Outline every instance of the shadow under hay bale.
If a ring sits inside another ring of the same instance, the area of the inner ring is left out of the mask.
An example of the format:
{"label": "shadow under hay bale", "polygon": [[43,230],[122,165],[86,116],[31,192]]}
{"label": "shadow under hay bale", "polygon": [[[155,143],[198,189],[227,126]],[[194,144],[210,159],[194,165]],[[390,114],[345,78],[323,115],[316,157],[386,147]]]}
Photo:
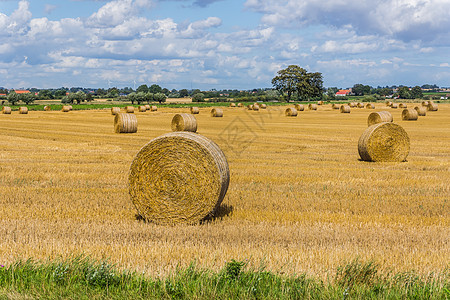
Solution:
{"label": "shadow under hay bale", "polygon": [[114,120],[114,129],[115,133],[136,133],[137,131],[138,124],[136,115],[128,113],[119,113],[115,115]]}
{"label": "shadow under hay bale", "polygon": [[182,114],[177,114],[173,117],[171,125],[172,131],[176,132],[177,131],[183,131],[196,132],[197,130],[197,121],[195,117],[191,114],[181,113]]}
{"label": "shadow under hay bale", "polygon": [[368,126],[384,122],[393,122],[393,117],[391,113],[387,111],[382,111],[378,112],[375,112],[371,113],[368,117]]}
{"label": "shadow under hay bale", "polygon": [[138,215],[147,221],[162,225],[183,224],[197,224],[206,218],[214,216],[219,209],[228,188],[230,176],[227,159],[221,149],[211,140],[203,136],[189,132],[174,132],[157,137],[144,146],[134,158],[130,168],[129,179],[129,192],[132,202],[138,211]]}
{"label": "shadow under hay bale", "polygon": [[401,162],[405,161],[409,153],[410,147],[410,141],[407,133],[402,127],[394,123],[387,122],[375,124],[367,128],[361,136],[358,142],[358,151],[362,161],[385,162]]}

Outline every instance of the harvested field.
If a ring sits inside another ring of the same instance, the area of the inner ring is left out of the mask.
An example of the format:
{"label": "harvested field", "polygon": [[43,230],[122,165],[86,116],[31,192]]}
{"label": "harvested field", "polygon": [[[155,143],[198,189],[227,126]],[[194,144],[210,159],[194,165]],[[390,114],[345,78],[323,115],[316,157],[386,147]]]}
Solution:
{"label": "harvested field", "polygon": [[[325,278],[339,266],[358,258],[363,261],[374,260],[384,269],[399,272],[414,270],[422,274],[441,272],[450,267],[450,201],[450,104],[439,103],[439,109],[414,122],[399,122],[409,135],[411,146],[407,161],[402,163],[375,163],[359,161],[358,139],[367,127],[368,110],[354,110],[350,115],[337,113],[328,105],[315,112],[306,110],[296,118],[285,118],[285,106],[271,106],[257,113],[246,110],[223,107],[223,118],[210,118],[210,108],[201,108],[196,118],[202,134],[217,143],[227,157],[231,175],[230,184],[217,218],[200,225],[161,226],[136,220],[136,211],[128,193],[128,173],[132,160],[141,148],[152,139],[170,131],[170,120],[175,113],[190,113],[189,108],[172,108],[158,107],[158,112],[152,115],[138,114],[139,130],[133,134],[116,135],[112,129],[111,110],[76,111],[66,114],[56,111],[37,111],[25,116],[14,112],[10,115],[0,114],[0,215],[0,263],[5,264],[16,259],[68,257],[83,253],[94,258],[105,258],[121,267],[157,275],[163,275],[194,262],[199,266],[217,270],[223,267],[224,261],[248,259],[249,265],[257,268],[262,265],[273,271],[299,274],[304,272]],[[390,110],[395,120],[401,120],[401,110]],[[385,103],[376,103],[375,111],[386,110]]]}

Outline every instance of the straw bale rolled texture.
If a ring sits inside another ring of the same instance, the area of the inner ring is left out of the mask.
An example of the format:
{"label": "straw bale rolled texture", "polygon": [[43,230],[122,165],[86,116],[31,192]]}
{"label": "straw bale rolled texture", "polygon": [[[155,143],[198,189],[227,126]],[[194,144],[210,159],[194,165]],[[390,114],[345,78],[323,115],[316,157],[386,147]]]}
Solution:
{"label": "straw bale rolled texture", "polygon": [[51,107],[49,106],[44,106],[44,111],[51,111]]}
{"label": "straw bale rolled texture", "polygon": [[398,104],[396,103],[392,103],[390,107],[396,109],[398,108]]}
{"label": "straw bale rolled texture", "polygon": [[296,110],[299,111],[304,111],[304,109],[305,109],[303,104],[296,104],[295,107]]}
{"label": "straw bale rolled texture", "polygon": [[111,109],[111,113],[112,115],[116,115],[116,114],[120,113],[120,107],[112,107]]}
{"label": "straw bale rolled texture", "polygon": [[28,108],[26,107],[19,107],[19,114],[28,114]]}
{"label": "straw bale rolled texture", "polygon": [[298,115],[298,113],[296,109],[294,108],[287,108],[285,111],[285,115],[287,116],[294,117]]}
{"label": "straw bale rolled texture", "polygon": [[352,108],[356,107],[357,105],[358,104],[354,102],[350,102],[348,105]]}
{"label": "straw bale rolled texture", "polygon": [[418,113],[415,109],[407,108],[402,111],[402,120],[417,120],[419,116]]}
{"label": "straw bale rolled texture", "polygon": [[259,111],[260,107],[258,104],[254,104],[253,106],[253,110],[255,111]]}
{"label": "straw bale rolled texture", "polygon": [[349,105],[341,105],[340,108],[340,113],[350,113],[351,109]]}
{"label": "straw bale rolled texture", "polygon": [[69,112],[71,110],[69,106],[64,105],[61,110],[63,112]]}
{"label": "straw bale rolled texture", "polygon": [[125,109],[126,113],[134,113],[135,109],[133,106],[126,106]]}
{"label": "straw bale rolled texture", "polygon": [[340,105],[336,103],[332,104],[332,109],[340,109]]}
{"label": "straw bale rolled texture", "polygon": [[230,107],[236,107],[236,104],[234,103],[230,103]]}
{"label": "straw bale rolled texture", "polygon": [[133,133],[137,132],[137,119],[136,115],[127,113],[119,113],[115,115],[114,120],[114,129],[115,133]]}
{"label": "straw bale rolled texture", "polygon": [[427,107],[427,110],[430,111],[438,111],[438,105],[434,103],[429,103]]}
{"label": "straw bale rolled texture", "polygon": [[72,111],[73,109],[72,105],[68,105],[69,111]]}
{"label": "straw bale rolled texture", "polygon": [[150,109],[150,111],[155,112],[153,111],[157,111],[157,106],[151,106]]}
{"label": "straw bale rolled texture", "polygon": [[422,101],[422,106],[426,107],[427,105],[428,107],[429,102],[427,101]]}
{"label": "straw bale rolled texture", "polygon": [[150,110],[150,105],[148,104],[145,105],[146,110]]}
{"label": "straw bale rolled texture", "polygon": [[146,112],[146,110],[147,110],[145,106],[139,106],[138,108],[139,112]]}
{"label": "straw bale rolled texture", "polygon": [[266,109],[267,107],[267,105],[265,104],[261,104],[260,108],[262,109]]}
{"label": "straw bale rolled texture", "polygon": [[386,101],[386,106],[390,107],[390,105],[391,107],[393,102],[389,101]]}
{"label": "straw bale rolled texture", "polygon": [[357,102],[357,107],[360,108],[364,108],[364,104],[360,102],[358,104]]}
{"label": "straw bale rolled texture", "polygon": [[196,132],[197,130],[197,121],[195,117],[191,114],[181,113],[182,114],[177,114],[173,117],[171,125],[172,131],[183,131]]}
{"label": "straw bale rolled texture", "polygon": [[237,107],[243,107],[243,104],[241,103],[239,103],[238,102]]}
{"label": "straw bale rolled texture", "polygon": [[129,192],[131,200],[140,215],[147,221],[162,225],[185,224],[196,224],[207,217],[212,216],[219,207],[226,194],[229,185],[230,175],[227,159],[222,151],[214,142],[203,136],[189,132],[172,132],[153,139],[140,150],[132,162],[129,175]]}
{"label": "straw bale rolled texture", "polygon": [[378,112],[374,112],[368,115],[368,126],[384,122],[393,122],[393,117],[391,113],[387,111],[382,111]]}
{"label": "straw bale rolled texture", "polygon": [[358,151],[361,159],[365,161],[384,162],[400,162],[405,161],[409,153],[410,145],[410,141],[407,133],[400,125],[390,122],[381,123],[375,124],[367,128],[361,136],[358,143]]}
{"label": "straw bale rolled texture", "polygon": [[426,116],[426,112],[427,108],[424,106],[416,106],[414,109],[417,111],[419,116]]}
{"label": "straw bale rolled texture", "polygon": [[309,104],[308,106],[309,110],[317,110],[317,104]]}
{"label": "straw bale rolled texture", "polygon": [[12,111],[10,107],[4,106],[2,108],[2,113],[5,114],[11,114],[11,110]]}
{"label": "straw bale rolled texture", "polygon": [[407,108],[407,104],[405,103],[400,103],[399,106],[399,108]]}
{"label": "straw bale rolled texture", "polygon": [[375,109],[375,105],[371,103],[367,103],[365,106],[366,109]]}
{"label": "straw bale rolled texture", "polygon": [[323,105],[325,103],[322,101],[318,101],[317,105]]}
{"label": "straw bale rolled texture", "polygon": [[191,114],[199,114],[199,108],[197,107],[191,107],[190,110]]}
{"label": "straw bale rolled texture", "polygon": [[214,117],[223,117],[223,110],[220,108],[213,108],[211,111],[211,116]]}

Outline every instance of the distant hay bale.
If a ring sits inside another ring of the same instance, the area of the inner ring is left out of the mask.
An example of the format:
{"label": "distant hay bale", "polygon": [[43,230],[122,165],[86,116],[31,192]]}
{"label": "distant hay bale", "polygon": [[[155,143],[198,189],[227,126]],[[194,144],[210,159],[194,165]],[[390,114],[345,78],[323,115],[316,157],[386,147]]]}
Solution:
{"label": "distant hay bale", "polygon": [[400,162],[405,161],[409,153],[410,146],[410,142],[407,132],[400,126],[391,122],[385,122],[372,125],[366,129],[359,139],[358,146],[358,151],[360,156],[363,161],[386,162]]}
{"label": "distant hay bale", "polygon": [[19,114],[28,114],[28,108],[26,107],[19,107]]}
{"label": "distant hay bale", "polygon": [[114,129],[115,133],[136,133],[137,131],[137,119],[136,115],[128,113],[119,113],[115,115],[114,120]]}
{"label": "distant hay bale", "polygon": [[10,107],[6,106],[3,106],[2,109],[2,113],[5,114],[11,114],[11,110],[12,111]]}
{"label": "distant hay bale", "polygon": [[69,112],[71,110],[69,106],[64,105],[61,110],[63,112]]}
{"label": "distant hay bale", "polygon": [[393,117],[391,113],[387,111],[382,111],[378,112],[374,112],[368,115],[368,126],[384,122],[393,122]]}
{"label": "distant hay bale", "polygon": [[417,111],[419,116],[426,116],[426,112],[427,108],[424,106],[416,106],[414,109]]}
{"label": "distant hay bale", "polygon": [[214,117],[223,117],[223,110],[220,108],[213,108],[211,111],[211,116]]}
{"label": "distant hay bale", "polygon": [[254,104],[253,106],[253,110],[255,111],[259,111],[260,107],[258,104]]}
{"label": "distant hay bale", "polygon": [[391,107],[393,102],[391,101],[386,101],[386,106]]}
{"label": "distant hay bale", "polygon": [[199,108],[197,107],[191,107],[190,110],[191,114],[199,114]]}
{"label": "distant hay bale", "polygon": [[196,224],[206,218],[214,215],[225,196],[229,185],[230,175],[227,159],[219,146],[209,139],[201,135],[188,132],[172,132],[158,137],[152,140],[139,151],[131,163],[129,175],[129,192],[131,200],[141,217],[147,221],[162,225],[187,224]]}
{"label": "distant hay bale", "polygon": [[332,109],[340,109],[340,105],[336,103],[332,104]]}
{"label": "distant hay bale", "polygon": [[438,105],[434,103],[429,103],[427,107],[427,110],[430,111],[438,111]]}
{"label": "distant hay bale", "polygon": [[191,114],[181,113],[182,114],[177,114],[173,117],[171,125],[172,131],[183,131],[196,132],[197,130],[197,121],[195,117]]}
{"label": "distant hay bale", "polygon": [[399,108],[407,108],[407,104],[405,103],[400,103],[399,106]]}
{"label": "distant hay bale", "polygon": [[51,111],[51,107],[49,106],[44,106],[44,111]]}
{"label": "distant hay bale", "polygon": [[249,110],[253,110],[253,105],[249,104],[248,106],[247,104],[247,109]]}
{"label": "distant hay bale", "polygon": [[151,108],[149,104],[146,104],[145,106],[146,110],[150,110]]}
{"label": "distant hay bale", "polygon": [[236,107],[236,104],[234,103],[230,103],[230,107]]}
{"label": "distant hay bale", "polygon": [[419,116],[417,110],[409,108],[409,109],[407,108],[402,111],[402,120],[417,120]]}
{"label": "distant hay bale", "polygon": [[298,115],[298,113],[296,109],[294,108],[287,108],[285,111],[285,115],[290,117],[294,117]]}
{"label": "distant hay bale", "polygon": [[261,104],[260,108],[262,109],[266,109],[267,107],[267,105],[265,104]]}
{"label": "distant hay bale", "polygon": [[239,103],[238,102],[237,107],[243,107],[243,104],[241,103]]}
{"label": "distant hay bale", "polygon": [[126,113],[134,113],[135,109],[134,106],[126,106],[125,109]]}
{"label": "distant hay bale", "polygon": [[394,109],[397,109],[398,108],[398,104],[396,103],[392,103],[390,107]]}
{"label": "distant hay bale", "polygon": [[422,101],[421,105],[422,103],[422,107],[423,105],[424,107],[428,106],[429,102],[427,101]]}
{"label": "distant hay bale", "polygon": [[304,111],[304,109],[305,109],[303,104],[295,104],[295,109],[298,111]]}
{"label": "distant hay bale", "polygon": [[365,107],[363,103],[362,102],[358,102],[360,103],[357,103],[357,107],[360,108],[364,108]]}
{"label": "distant hay bale", "polygon": [[150,111],[153,112],[157,111],[158,110],[157,106],[150,106]]}
{"label": "distant hay bale", "polygon": [[353,108],[357,107],[357,103],[353,102],[350,102],[348,105],[352,108]]}
{"label": "distant hay bale", "polygon": [[72,105],[68,105],[69,111],[72,111],[73,109]]}
{"label": "distant hay bale", "polygon": [[323,105],[325,103],[323,101],[319,101],[318,100],[317,105]]}
{"label": "distant hay bale", "polygon": [[116,114],[120,113],[120,107],[112,107],[111,109],[111,113],[112,115],[116,115]]}
{"label": "distant hay bale", "polygon": [[147,110],[145,106],[139,106],[138,108],[139,112],[146,112],[146,110]]}
{"label": "distant hay bale", "polygon": [[309,110],[317,110],[317,104],[309,104],[308,106]]}
{"label": "distant hay bale", "polygon": [[375,109],[375,105],[371,103],[367,103],[365,106],[366,109]]}
{"label": "distant hay bale", "polygon": [[340,113],[350,113],[351,109],[349,105],[341,105],[340,108]]}

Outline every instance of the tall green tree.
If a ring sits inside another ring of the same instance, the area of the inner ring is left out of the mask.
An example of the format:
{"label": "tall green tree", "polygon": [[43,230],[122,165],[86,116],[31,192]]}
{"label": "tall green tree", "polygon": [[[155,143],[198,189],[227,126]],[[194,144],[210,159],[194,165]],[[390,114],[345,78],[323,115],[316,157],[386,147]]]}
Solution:
{"label": "tall green tree", "polygon": [[19,96],[15,91],[10,92],[7,96],[7,99],[10,104],[12,105],[16,105],[16,103],[20,101]]}
{"label": "tall green tree", "polygon": [[419,99],[423,98],[423,95],[421,87],[417,86],[416,86],[412,88],[410,92],[411,96],[411,98],[415,99]]}
{"label": "tall green tree", "polygon": [[398,92],[399,98],[406,99],[410,99],[411,97],[410,91],[408,87],[404,86],[398,88]]}
{"label": "tall green tree", "polygon": [[154,84],[150,86],[148,92],[155,94],[160,93],[162,93],[162,89],[159,85],[155,84]]}
{"label": "tall green tree", "polygon": [[147,85],[146,84],[142,84],[144,85],[140,85],[137,89],[136,92],[141,92],[145,93],[149,92],[149,89]]}

